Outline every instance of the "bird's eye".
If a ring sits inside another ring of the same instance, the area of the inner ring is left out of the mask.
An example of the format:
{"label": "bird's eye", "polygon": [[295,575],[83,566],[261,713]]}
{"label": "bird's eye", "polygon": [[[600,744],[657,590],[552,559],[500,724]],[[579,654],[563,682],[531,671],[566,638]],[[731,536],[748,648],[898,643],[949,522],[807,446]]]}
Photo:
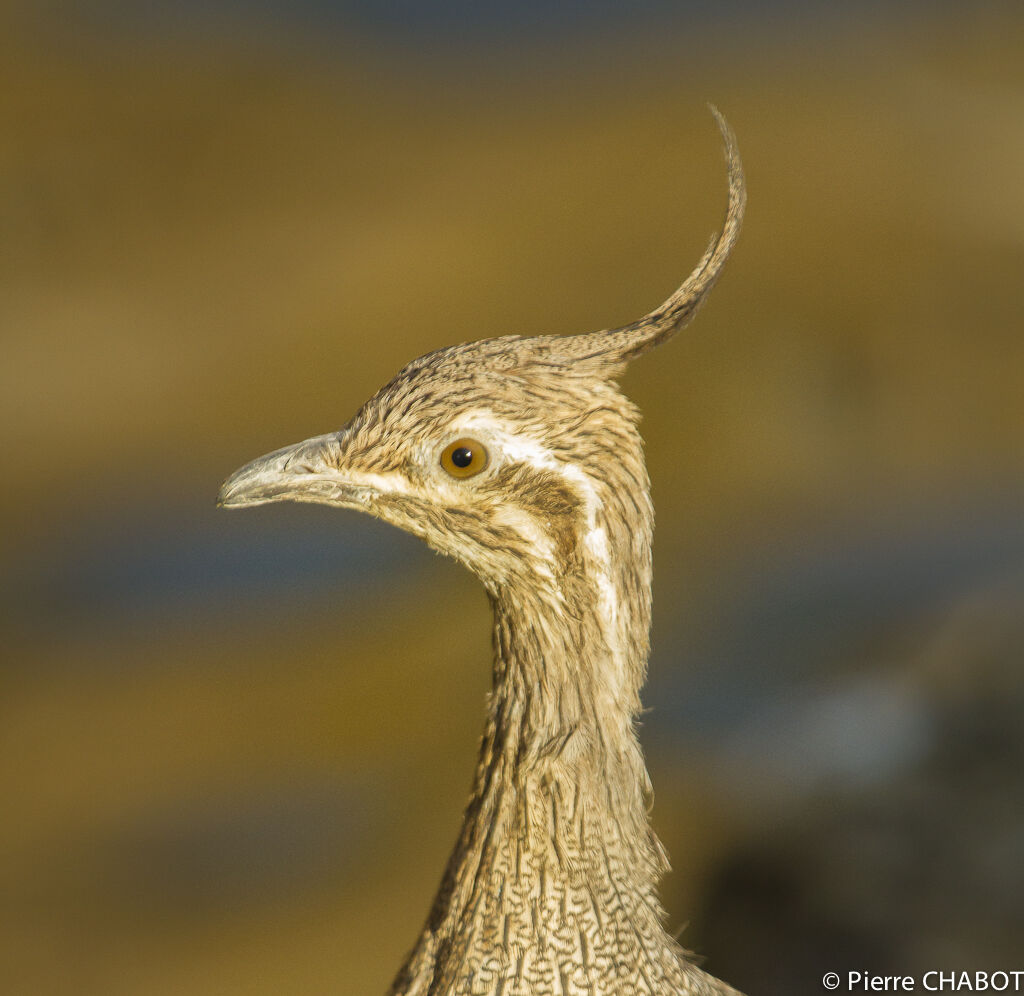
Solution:
{"label": "bird's eye", "polygon": [[442,467],[449,475],[458,479],[465,479],[475,476],[483,471],[488,465],[488,454],[486,448],[478,441],[471,438],[465,437],[456,440],[447,446],[441,454],[440,462]]}

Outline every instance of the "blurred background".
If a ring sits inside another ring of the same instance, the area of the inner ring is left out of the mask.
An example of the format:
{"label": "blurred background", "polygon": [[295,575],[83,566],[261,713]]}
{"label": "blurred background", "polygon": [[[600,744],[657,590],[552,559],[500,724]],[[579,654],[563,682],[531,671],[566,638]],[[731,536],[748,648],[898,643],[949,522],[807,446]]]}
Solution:
{"label": "blurred background", "polygon": [[708,99],[722,107],[738,134],[751,196],[739,249],[698,321],[667,349],[631,368],[625,387],[642,408],[658,519],[654,643],[642,736],[658,793],[653,817],[676,868],[662,888],[672,923],[713,972],[755,996],[818,992],[823,971],[1021,970],[1024,885],[1024,10],[1019,3],[581,3],[165,2],[17,3],[0,3],[0,511],[3,662],[0,689],[0,988],[14,994],[383,993],[425,917],[468,795],[489,676],[489,615],[477,582],[397,531],[350,513],[287,505],[229,514],[213,508],[221,478],[259,453],[338,427],[407,360],[443,344],[507,333],[575,332],[626,323],[660,302],[692,267],[725,211],[725,171]]}

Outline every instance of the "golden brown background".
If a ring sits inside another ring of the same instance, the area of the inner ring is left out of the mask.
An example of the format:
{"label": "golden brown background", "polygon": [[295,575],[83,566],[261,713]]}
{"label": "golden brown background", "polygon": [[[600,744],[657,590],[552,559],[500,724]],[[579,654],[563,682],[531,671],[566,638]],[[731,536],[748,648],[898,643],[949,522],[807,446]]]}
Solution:
{"label": "golden brown background", "polygon": [[0,384],[3,653],[0,718],[0,992],[24,994],[382,993],[424,918],[468,790],[489,670],[487,603],[474,580],[400,533],[350,513],[286,505],[228,515],[212,505],[222,477],[258,453],[337,427],[406,360],[443,344],[502,333],[576,332],[626,322],[663,300],[695,262],[725,207],[719,138],[703,102],[714,99],[735,126],[748,173],[751,206],[740,244],[709,304],[689,332],[630,371],[625,387],[643,408],[658,519],[654,646],[643,736],[658,793],[654,817],[676,865],[663,890],[672,920],[713,971],[756,996],[819,992],[822,971],[1022,970],[1024,920],[1024,11],[1019,4],[722,6],[525,4],[490,17],[468,5],[285,4],[174,5],[5,3],[0,28]]}

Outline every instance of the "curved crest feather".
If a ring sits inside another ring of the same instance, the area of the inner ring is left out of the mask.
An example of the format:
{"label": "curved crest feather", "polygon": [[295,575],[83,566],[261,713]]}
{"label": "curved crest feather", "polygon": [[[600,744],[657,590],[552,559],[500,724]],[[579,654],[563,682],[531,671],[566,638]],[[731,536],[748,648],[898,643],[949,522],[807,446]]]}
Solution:
{"label": "curved crest feather", "polygon": [[726,119],[714,105],[708,105],[719,127],[724,141],[729,185],[729,200],[725,221],[721,232],[713,237],[701,261],[678,289],[656,309],[631,324],[616,329],[586,333],[570,337],[566,344],[576,361],[595,360],[617,369],[667,340],[691,320],[716,282],[737,240],[742,223],[746,202],[746,187],[743,169],[735,136]]}

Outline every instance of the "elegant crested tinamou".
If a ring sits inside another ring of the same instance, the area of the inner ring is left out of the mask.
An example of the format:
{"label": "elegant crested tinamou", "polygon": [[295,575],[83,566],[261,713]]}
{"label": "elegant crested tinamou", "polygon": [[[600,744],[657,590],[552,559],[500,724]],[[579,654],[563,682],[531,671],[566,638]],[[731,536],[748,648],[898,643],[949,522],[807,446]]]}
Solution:
{"label": "elegant crested tinamou", "polygon": [[635,729],[648,658],[651,603],[653,513],[636,408],[616,383],[630,361],[667,340],[693,316],[715,282],[738,237],[745,205],[745,184],[734,135],[715,110],[725,141],[730,200],[723,229],[684,284],[656,310],[622,329],[567,336],[503,336],[441,349],[414,360],[364,405],[344,428],[271,453],[241,468],[222,485],[220,504],[231,508],[292,499],[361,510],[411,532],[468,567],[485,585],[493,610],[493,680],[476,774],[462,829],[426,924],[392,985],[391,996],[721,996],[737,992],[696,967],[666,928],[656,888],[668,862],[648,820],[649,779]]}

